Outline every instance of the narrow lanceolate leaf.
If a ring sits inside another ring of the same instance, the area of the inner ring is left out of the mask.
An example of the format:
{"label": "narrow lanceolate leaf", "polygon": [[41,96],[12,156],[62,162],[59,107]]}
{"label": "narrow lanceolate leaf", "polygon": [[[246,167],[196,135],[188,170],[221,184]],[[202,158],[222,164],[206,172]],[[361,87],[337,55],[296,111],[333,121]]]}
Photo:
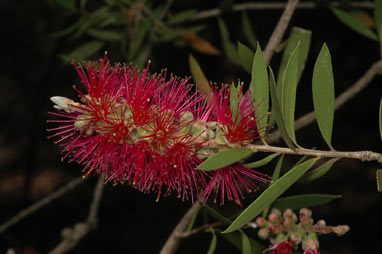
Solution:
{"label": "narrow lanceolate leaf", "polygon": [[253,31],[254,31],[251,24],[249,19],[248,14],[245,10],[242,14],[242,23],[243,33],[250,46],[254,49],[257,47],[257,40],[256,36]]}
{"label": "narrow lanceolate leaf", "polygon": [[209,84],[207,79],[204,74],[198,63],[192,55],[193,54],[189,54],[189,60],[190,70],[195,83],[201,92],[206,95],[209,96],[211,95],[211,88]]}
{"label": "narrow lanceolate leaf", "polygon": [[312,86],[313,98],[314,107],[319,128],[322,135],[325,141],[332,150],[333,148],[331,142],[332,130],[333,126],[335,94],[334,93],[334,81],[332,67],[332,63],[330,53],[328,47],[324,43],[315,64],[313,72]]}
{"label": "narrow lanceolate leaf", "polygon": [[[283,154],[278,161],[272,175],[272,179],[271,180],[272,182],[270,186],[276,181],[279,179],[280,174],[282,166],[284,155],[285,154]],[[263,211],[262,217],[265,219],[269,211],[270,205],[268,205]]]}
{"label": "narrow lanceolate leaf", "polygon": [[376,172],[377,188],[378,192],[382,192],[382,169],[378,169]]}
{"label": "narrow lanceolate leaf", "polygon": [[248,168],[257,168],[263,166],[267,164],[280,154],[272,154],[258,161],[253,162],[251,163],[245,164],[243,165],[247,167]]}
{"label": "narrow lanceolate leaf", "polygon": [[81,61],[86,60],[97,52],[104,46],[104,42],[98,41],[91,41],[85,44],[84,44],[77,48],[69,54],[67,55],[61,55],[60,58],[67,62],[69,62],[73,60],[76,62],[80,62]]}
{"label": "narrow lanceolate leaf", "polygon": [[121,38],[121,33],[117,31],[108,30],[104,30],[96,29],[92,28],[94,29],[89,29],[87,32],[89,35],[95,38],[100,39],[106,41],[119,41]]}
{"label": "narrow lanceolate leaf", "polygon": [[195,223],[197,217],[201,208],[200,203],[198,202],[193,206],[195,206],[193,215],[191,220],[187,228],[187,231],[190,231],[193,227]]}
{"label": "narrow lanceolate leaf", "polygon": [[250,155],[253,151],[243,148],[234,148],[230,149],[226,149],[222,150],[206,159],[204,162],[199,165],[196,169],[207,171],[219,169],[228,166],[245,158]]}
{"label": "narrow lanceolate leaf", "polygon": [[297,210],[306,207],[312,207],[325,204],[335,199],[343,197],[341,195],[337,195],[317,194],[305,194],[303,195],[298,195],[281,198],[277,199],[272,205],[272,207],[276,208],[282,211],[288,208],[293,210]]}
{"label": "narrow lanceolate leaf", "polygon": [[241,119],[239,103],[242,97],[241,90],[242,92],[242,84],[239,84],[237,88],[233,83],[232,83],[230,91],[230,107],[232,114],[232,121],[238,123],[239,123]]}
{"label": "narrow lanceolate leaf", "polygon": [[379,38],[381,38],[382,20],[382,0],[374,0],[374,11],[375,27],[379,36]]}
{"label": "narrow lanceolate leaf", "polygon": [[282,89],[281,90],[281,109],[285,122],[286,129],[289,135],[293,142],[297,145],[294,128],[295,105],[296,99],[297,81],[298,69],[299,47],[299,42],[295,49],[292,53],[287,64],[283,80],[284,80]]}
{"label": "narrow lanceolate leaf", "polygon": [[322,177],[323,176],[329,171],[335,162],[339,160],[338,158],[334,158],[329,160],[320,166],[313,170],[309,172],[300,178],[298,182],[301,183],[308,183]]}
{"label": "narrow lanceolate leaf", "polygon": [[255,105],[259,104],[257,111],[257,117],[259,120],[257,123],[257,127],[260,131],[267,126],[268,118],[267,114],[269,110],[269,83],[268,78],[267,67],[260,47],[258,43],[255,55],[253,59],[252,69],[251,88],[251,92],[253,100]]}
{"label": "narrow lanceolate leaf", "polygon": [[379,126],[381,139],[382,141],[382,97],[380,102],[379,117]]}
{"label": "narrow lanceolate leaf", "polygon": [[304,70],[309,51],[310,47],[311,37],[311,31],[297,27],[293,27],[293,28],[286,44],[285,48],[283,52],[282,58],[277,77],[277,85],[278,89],[281,89],[286,68],[289,59],[292,53],[299,43],[298,69],[297,82],[298,83]]}
{"label": "narrow lanceolate leaf", "polygon": [[207,254],[214,254],[216,249],[217,243],[217,238],[214,230],[213,227],[210,227],[209,231],[212,233],[212,238],[209,249],[208,250]]}
{"label": "narrow lanceolate leaf", "polygon": [[[233,244],[238,250],[242,251],[242,236],[241,234],[242,230],[226,234],[221,234],[224,238]],[[251,238],[249,238],[249,240],[251,247],[251,254],[256,254],[263,253],[263,252],[266,248],[266,247],[257,241]]]}
{"label": "narrow lanceolate leaf", "polygon": [[226,224],[230,224],[231,222],[231,221],[222,215],[217,211],[211,207],[206,204],[206,205],[203,206],[203,209],[209,214],[213,217],[222,222]]}
{"label": "narrow lanceolate leaf", "polygon": [[368,28],[366,24],[365,24],[360,20],[356,17],[346,12],[336,8],[331,8],[331,9],[338,19],[339,19],[346,25],[355,31],[367,37],[376,41],[378,41],[378,37],[372,30]]}
{"label": "narrow lanceolate leaf", "polygon": [[141,24],[134,37],[134,39],[132,42],[129,54],[129,59],[131,59],[131,60],[135,58],[138,52],[139,48],[141,48],[143,41],[146,36],[151,24],[151,20],[149,18],[145,18],[147,19]]}
{"label": "narrow lanceolate leaf", "polygon": [[317,160],[318,159],[311,159],[292,169],[287,173],[280,178],[273,184],[268,188],[251,204],[243,211],[223,233],[229,233],[239,229],[255,218],[259,214],[268,206],[274,201],[301,177],[306,171],[310,169]]}
{"label": "narrow lanceolate leaf", "polygon": [[254,53],[253,52],[250,48],[238,41],[237,43],[238,45],[238,54],[240,62],[243,67],[246,71],[250,73],[252,69],[252,65],[254,57]]}
{"label": "narrow lanceolate leaf", "polygon": [[273,115],[275,118],[282,137],[288,147],[294,150],[296,149],[296,147],[293,143],[288,133],[287,133],[285,124],[282,113],[281,114],[281,109],[278,97],[276,88],[275,79],[271,68],[269,66],[269,81],[270,89],[272,104],[272,109]]}
{"label": "narrow lanceolate leaf", "polygon": [[236,49],[235,45],[230,41],[228,29],[225,24],[222,18],[218,18],[218,24],[220,32],[223,49],[227,57],[233,62],[237,64],[239,63],[238,55]]}
{"label": "narrow lanceolate leaf", "polygon": [[183,22],[187,21],[197,13],[197,12],[198,11],[190,9],[192,10],[188,10],[180,12],[171,16],[167,19],[166,24],[170,26],[179,24]]}
{"label": "narrow lanceolate leaf", "polygon": [[240,230],[242,241],[242,254],[250,254],[252,253],[251,249],[251,245],[250,241],[248,237],[244,232],[245,231]]}

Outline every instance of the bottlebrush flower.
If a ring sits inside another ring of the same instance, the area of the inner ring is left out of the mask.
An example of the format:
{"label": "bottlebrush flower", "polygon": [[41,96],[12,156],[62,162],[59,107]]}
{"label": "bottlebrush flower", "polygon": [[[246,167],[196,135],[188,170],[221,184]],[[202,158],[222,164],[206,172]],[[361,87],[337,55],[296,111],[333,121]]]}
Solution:
{"label": "bottlebrush flower", "polygon": [[[238,97],[238,112],[231,112],[228,87],[215,91],[213,100],[207,102],[205,97],[188,84],[188,79],[181,79],[171,76],[166,80],[166,71],[149,77],[148,67],[142,72],[135,67],[118,64],[111,66],[106,57],[98,63],[89,63],[84,67],[74,66],[86,90],[85,93],[75,87],[81,102],[75,102],[69,99],[57,96],[51,98],[59,112],[49,112],[53,115],[63,119],[47,121],[61,125],[56,128],[48,129],[56,133],[48,137],[61,137],[56,142],[62,145],[63,158],[83,165],[86,176],[92,173],[104,174],[107,182],[126,183],[143,192],[156,191],[159,199],[162,192],[166,195],[175,190],[180,198],[185,199],[197,197],[206,200],[212,191],[216,190],[215,199],[220,192],[220,203],[224,203],[225,196],[239,203],[243,196],[241,187],[248,191],[257,190],[254,180],[265,181],[266,176],[238,163],[212,172],[207,172],[195,169],[206,157],[232,145],[245,145],[259,137],[256,127],[255,110],[248,94]],[[205,191],[199,196],[201,190]]]}
{"label": "bottlebrush flower", "polygon": [[288,244],[284,242],[280,242],[272,245],[267,249],[263,252],[265,253],[271,251],[272,254],[292,254],[293,252],[293,251],[292,247]]}

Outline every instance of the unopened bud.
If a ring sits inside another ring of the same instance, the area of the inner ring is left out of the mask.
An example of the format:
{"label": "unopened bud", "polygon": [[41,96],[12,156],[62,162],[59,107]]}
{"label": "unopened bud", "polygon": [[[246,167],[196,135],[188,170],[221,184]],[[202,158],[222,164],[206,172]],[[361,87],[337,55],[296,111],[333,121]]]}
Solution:
{"label": "unopened bud", "polygon": [[293,242],[293,245],[296,245],[300,243],[302,239],[302,238],[301,234],[297,232],[293,232],[290,236],[289,238],[291,239],[289,240]]}
{"label": "unopened bud", "polygon": [[294,225],[294,222],[292,218],[288,217],[285,217],[282,219],[282,223],[284,227],[285,227],[287,231]]}
{"label": "unopened bud", "polygon": [[280,214],[276,212],[272,211],[268,216],[268,221],[274,224],[276,224],[280,223]]}
{"label": "unopened bud", "polygon": [[286,209],[285,211],[284,209],[283,216],[285,218],[292,218],[294,213],[293,212],[291,209]]}
{"label": "unopened bud", "polygon": [[312,214],[312,211],[310,209],[306,208],[302,208],[301,210],[300,208],[299,215],[301,221],[301,218],[306,217],[310,218]]}
{"label": "unopened bud", "polygon": [[257,217],[255,222],[257,225],[257,226],[262,228],[263,227],[267,226],[267,224],[266,220],[262,217]]}
{"label": "unopened bud", "polygon": [[279,224],[273,224],[270,226],[270,230],[273,234],[277,235],[283,232],[284,230],[283,226]]}
{"label": "unopened bud", "polygon": [[320,220],[315,224],[320,227],[325,227],[326,225],[326,224],[325,220]]}
{"label": "unopened bud", "polygon": [[258,237],[261,239],[266,240],[269,236],[269,230],[266,228],[261,228],[258,232]]}
{"label": "unopened bud", "polygon": [[333,231],[337,236],[341,236],[348,232],[350,228],[348,227],[350,226],[344,225],[338,225],[340,226],[333,227]]}

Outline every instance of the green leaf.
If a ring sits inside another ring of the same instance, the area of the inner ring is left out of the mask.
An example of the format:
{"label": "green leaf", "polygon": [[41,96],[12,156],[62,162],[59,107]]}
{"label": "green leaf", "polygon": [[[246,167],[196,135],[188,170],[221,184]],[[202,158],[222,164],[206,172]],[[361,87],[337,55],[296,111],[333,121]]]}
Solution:
{"label": "green leaf", "polygon": [[[284,157],[284,154],[283,154],[278,161],[274,170],[273,173],[270,186],[276,181],[279,179],[280,174]],[[263,211],[263,215],[261,216],[265,219],[269,211],[270,205],[268,205]]]}
{"label": "green leaf", "polygon": [[269,77],[270,89],[272,104],[273,115],[276,120],[279,129],[282,137],[285,142],[289,148],[295,150],[296,148],[291,139],[288,133],[287,133],[285,124],[281,110],[277,93],[275,81],[272,69],[269,66]]}
{"label": "green leaf", "polygon": [[131,47],[129,53],[129,58],[130,60],[134,60],[140,47],[141,47],[144,39],[151,25],[151,20],[148,18],[145,19],[145,20],[140,26],[138,30],[135,34],[133,41],[131,43]]}
{"label": "green leaf", "polygon": [[94,29],[90,29],[86,32],[90,35],[97,39],[100,39],[106,41],[119,41],[121,38],[121,33],[116,31],[106,30]]}
{"label": "green leaf", "polygon": [[243,148],[232,148],[230,149],[226,149],[222,150],[206,159],[206,160],[199,165],[196,169],[201,170],[207,171],[219,169],[228,166],[245,158],[254,152],[251,152],[253,151]]}
{"label": "green leaf", "polygon": [[380,192],[382,192],[382,169],[378,169],[376,172],[377,187],[377,191]]}
{"label": "green leaf", "polygon": [[56,32],[55,32],[49,35],[55,38],[65,36],[70,34],[75,31],[78,27],[80,27],[85,20],[85,18],[86,17],[82,16],[74,24],[63,30]]}
{"label": "green leaf", "polygon": [[192,33],[195,34],[205,29],[207,27],[204,25],[197,25],[199,26],[195,26],[188,28],[182,28],[170,29],[165,31],[161,30],[160,31],[163,35],[160,36],[160,41],[164,42],[168,42],[177,38],[183,35]]}
{"label": "green leaf", "polygon": [[303,72],[308,55],[310,47],[311,35],[311,31],[307,30],[297,27],[293,27],[290,35],[286,44],[285,50],[284,50],[277,78],[277,85],[278,89],[281,89],[283,85],[283,80],[285,73],[286,67],[293,51],[294,51],[299,43],[298,60],[298,67],[297,82],[298,84]]}
{"label": "green leaf", "polygon": [[300,178],[298,182],[301,183],[308,183],[317,179],[325,175],[331,168],[335,162],[339,160],[338,158],[334,158],[327,161],[320,166],[313,170],[309,172]]}
{"label": "green leaf", "polygon": [[[241,234],[242,230],[238,231],[240,232],[234,232],[226,234],[221,234],[222,236],[234,245],[237,249],[242,250],[242,238]],[[263,253],[263,252],[266,248],[266,247],[257,241],[251,238],[249,238],[249,240],[251,247],[251,254],[256,254]]]}
{"label": "green leaf", "polygon": [[242,95],[241,93],[243,84],[239,84],[237,88],[234,84],[231,85],[230,94],[230,107],[232,115],[232,121],[237,124],[239,123],[241,119],[239,103],[242,97]]}
{"label": "green leaf", "polygon": [[294,183],[308,170],[310,169],[317,160],[316,158],[305,162],[298,166],[292,169],[280,178],[273,184],[268,188],[252,203],[243,211],[223,233],[229,233],[239,229],[245,225],[259,214],[268,206],[290,187]]}
{"label": "green leaf", "polygon": [[215,253],[216,248],[217,244],[217,238],[214,230],[213,227],[210,227],[209,231],[212,233],[212,238],[209,249],[207,253],[207,254],[211,254]]}
{"label": "green leaf", "polygon": [[55,0],[56,3],[60,6],[68,10],[74,11],[76,8],[76,0]]}
{"label": "green leaf", "polygon": [[252,66],[254,59],[254,54],[252,50],[250,48],[238,41],[237,43],[238,45],[238,54],[241,64],[247,72],[251,73]]}
{"label": "green leaf", "polygon": [[356,17],[346,12],[336,8],[331,8],[331,9],[337,18],[339,19],[346,25],[352,29],[360,34],[365,36],[373,40],[378,41],[378,36],[361,21]]}
{"label": "green leaf", "polygon": [[374,13],[375,25],[377,32],[379,36],[379,38],[381,38],[382,20],[382,0],[374,0]]}
{"label": "green leaf", "polygon": [[382,141],[382,99],[381,97],[379,112],[379,126],[381,139]]}
{"label": "green leaf", "polygon": [[200,204],[198,201],[195,205],[194,212],[190,222],[187,228],[187,231],[190,231],[193,227],[195,223],[196,219],[201,208]]}
{"label": "green leaf", "polygon": [[189,60],[190,70],[195,83],[201,92],[206,95],[209,96],[211,95],[211,88],[209,84],[207,79],[204,74],[195,58],[191,55],[193,54],[189,54]]}
{"label": "green leaf", "polygon": [[248,14],[246,11],[243,11],[242,16],[242,21],[241,19],[243,31],[244,36],[248,42],[250,46],[254,49],[258,48],[257,47],[257,39],[253,31],[254,31],[252,27],[249,19]]}
{"label": "green leaf", "polygon": [[166,24],[170,26],[175,25],[177,25],[186,21],[188,21],[198,12],[195,10],[190,9],[192,10],[188,10],[177,13],[176,14],[171,16],[167,19]]}
{"label": "green leaf", "polygon": [[223,49],[227,57],[233,62],[237,64],[239,64],[239,60],[236,48],[234,44],[230,41],[229,34],[228,30],[222,18],[218,18],[218,23],[221,39],[223,47]]}
{"label": "green leaf", "polygon": [[312,207],[325,204],[335,199],[343,197],[341,195],[337,195],[317,194],[305,194],[303,195],[298,195],[281,198],[277,199],[272,205],[273,208],[276,208],[282,211],[288,208],[293,210],[297,210],[306,207]]}
{"label": "green leaf", "polygon": [[297,145],[294,128],[294,121],[296,97],[297,83],[298,68],[299,48],[299,42],[296,47],[293,52],[292,52],[286,67],[283,80],[283,85],[281,91],[281,109],[285,122],[286,131],[293,142]]}
{"label": "green leaf", "polygon": [[203,208],[206,212],[218,220],[226,224],[230,224],[231,222],[231,221],[222,215],[214,209],[211,207],[207,205],[204,205]]}
{"label": "green leaf", "polygon": [[245,231],[240,230],[242,241],[242,254],[250,254],[252,253],[251,249],[251,245],[250,241],[248,237],[244,232]]}
{"label": "green leaf", "polygon": [[267,115],[269,108],[269,83],[266,63],[264,58],[259,44],[258,43],[255,55],[253,59],[252,70],[251,87],[251,91],[252,97],[254,101],[254,104],[259,104],[256,114],[258,119],[257,123],[257,127],[260,131],[266,128],[268,120],[268,115]]}
{"label": "green leaf", "polygon": [[258,161],[253,162],[251,163],[245,164],[243,165],[247,167],[248,168],[257,168],[263,166],[267,164],[280,154],[274,154],[268,155],[268,156]]}
{"label": "green leaf", "polygon": [[104,42],[96,41],[91,41],[87,43],[80,46],[70,53],[66,55],[62,55],[58,56],[64,61],[69,62],[73,60],[76,62],[79,62],[85,60],[96,53],[97,52],[104,46]]}
{"label": "green leaf", "polygon": [[325,141],[332,150],[334,150],[331,144],[331,140],[333,124],[334,112],[334,103],[335,99],[334,90],[334,80],[333,75],[331,58],[329,50],[325,43],[324,43],[314,66],[312,84],[313,99],[314,107],[319,128],[322,135]]}

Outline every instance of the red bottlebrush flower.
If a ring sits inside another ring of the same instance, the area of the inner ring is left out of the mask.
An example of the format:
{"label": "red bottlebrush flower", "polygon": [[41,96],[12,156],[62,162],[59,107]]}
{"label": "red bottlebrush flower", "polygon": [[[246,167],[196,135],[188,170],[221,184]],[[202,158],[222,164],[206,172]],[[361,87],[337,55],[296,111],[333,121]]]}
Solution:
{"label": "red bottlebrush flower", "polygon": [[292,247],[288,244],[284,242],[281,242],[274,244],[269,247],[269,248],[264,251],[264,253],[271,251],[272,254],[292,254],[293,252],[293,251]]}
{"label": "red bottlebrush flower", "polygon": [[[48,122],[59,123],[59,127],[47,130],[56,132],[49,137],[61,137],[56,142],[62,145],[63,158],[83,165],[85,174],[97,173],[105,175],[106,182],[127,183],[143,192],[156,191],[159,199],[162,192],[166,195],[175,190],[183,200],[197,196],[206,200],[216,186],[215,200],[220,192],[220,203],[224,203],[225,195],[231,200],[235,199],[238,204],[243,196],[241,187],[248,191],[257,190],[254,180],[264,181],[264,175],[237,163],[228,167],[212,172],[207,172],[195,169],[205,158],[230,144],[246,145],[258,136],[254,114],[255,110],[248,95],[242,96],[239,101],[239,111],[235,113],[237,117],[233,119],[229,103],[229,91],[224,87],[221,92],[216,91],[213,104],[206,102],[205,97],[193,90],[187,79],[179,79],[172,76],[166,81],[166,73],[148,75],[148,67],[141,73],[136,67],[117,64],[111,67],[106,57],[99,63],[90,63],[85,66],[74,66],[85,87],[85,92],[75,88],[79,95],[81,102],[76,102],[63,97],[52,97],[55,106],[60,112],[50,114],[61,117],[61,120],[52,120]],[[222,145],[219,141],[223,139],[226,143]],[[199,192],[204,189],[203,195],[199,196]],[[215,143],[215,147],[209,146]]]}
{"label": "red bottlebrush flower", "polygon": [[304,251],[304,254],[320,254],[320,252],[318,248],[310,249],[311,248],[307,249]]}

